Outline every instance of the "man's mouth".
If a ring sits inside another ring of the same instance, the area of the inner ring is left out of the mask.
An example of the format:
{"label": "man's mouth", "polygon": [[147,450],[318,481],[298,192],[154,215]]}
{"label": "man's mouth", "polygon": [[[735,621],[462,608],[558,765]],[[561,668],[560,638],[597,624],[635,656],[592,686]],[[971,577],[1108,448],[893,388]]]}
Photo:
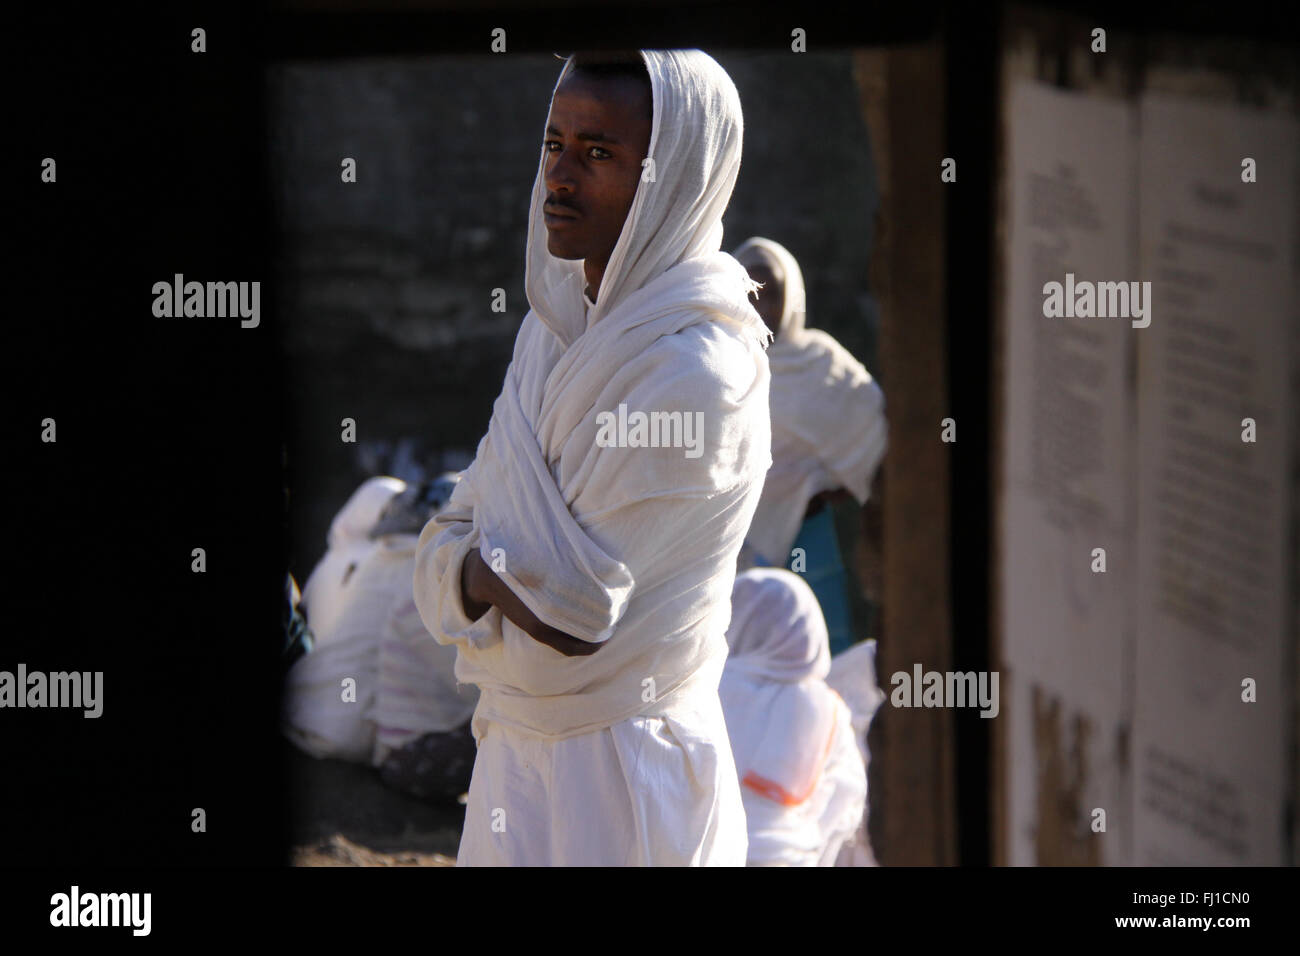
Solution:
{"label": "man's mouth", "polygon": [[548,226],[561,225],[575,221],[580,216],[577,212],[569,208],[552,204],[544,204],[543,209],[545,222]]}

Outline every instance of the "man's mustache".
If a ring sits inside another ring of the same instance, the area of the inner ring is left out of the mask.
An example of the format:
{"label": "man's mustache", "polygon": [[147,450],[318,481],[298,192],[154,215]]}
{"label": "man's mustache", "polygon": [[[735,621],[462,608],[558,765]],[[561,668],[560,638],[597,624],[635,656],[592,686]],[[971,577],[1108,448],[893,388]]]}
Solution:
{"label": "man's mustache", "polygon": [[580,210],[574,205],[554,199],[548,199],[544,203],[543,209],[547,212],[567,211],[575,216],[581,215]]}

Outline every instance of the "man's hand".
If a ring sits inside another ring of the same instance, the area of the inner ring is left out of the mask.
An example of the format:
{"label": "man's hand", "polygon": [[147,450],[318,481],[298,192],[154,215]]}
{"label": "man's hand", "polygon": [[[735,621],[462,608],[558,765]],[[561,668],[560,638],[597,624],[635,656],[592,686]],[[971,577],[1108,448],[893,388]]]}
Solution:
{"label": "man's hand", "polygon": [[494,606],[500,608],[503,615],[536,640],[567,656],[583,656],[595,653],[603,644],[584,641],[566,634],[540,620],[528,608],[486,563],[476,548],[467,553],[463,563],[461,579],[463,605],[468,616],[476,620]]}
{"label": "man's hand", "polygon": [[461,581],[461,590],[462,604],[468,618],[476,621],[488,612],[493,603],[486,598],[482,571],[487,569],[476,547],[467,553],[462,564]]}

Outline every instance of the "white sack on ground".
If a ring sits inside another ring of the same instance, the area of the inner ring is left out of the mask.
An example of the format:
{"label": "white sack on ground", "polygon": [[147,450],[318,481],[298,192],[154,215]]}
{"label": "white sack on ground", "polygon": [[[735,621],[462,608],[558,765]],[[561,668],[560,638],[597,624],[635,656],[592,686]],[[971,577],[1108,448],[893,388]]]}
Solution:
{"label": "white sack on ground", "polygon": [[[722,218],[739,170],[743,126],[738,95],[726,71],[701,51],[643,51],[653,90],[654,116],[649,147],[657,178],[642,179],[590,311],[584,301],[582,263],[550,256],[543,218],[545,151],[540,158],[529,217],[526,287],[529,305],[488,431],[445,510],[420,535],[414,591],[422,619],[439,641],[458,647],[457,676],[483,691],[471,726],[480,745],[460,861],[607,862],[625,848],[591,846],[577,829],[584,819],[564,804],[564,785],[527,769],[526,750],[496,743],[526,737],[545,749],[551,767],[582,749],[586,780],[622,769],[584,814],[632,815],[630,862],[662,864],[737,863],[745,855],[740,800],[717,697],[736,558],[770,460],[766,331],[747,297],[752,285],[740,264],[721,250]],[[465,616],[460,593],[461,564],[470,547],[481,554],[540,620],[582,640],[606,644],[591,656],[567,657],[529,637],[494,608],[475,622]],[[598,414],[633,411],[703,415],[702,455],[690,458],[683,447],[600,447]],[[495,806],[489,799],[511,800],[505,814],[546,813],[546,824],[480,833]],[[631,765],[608,757],[622,740]],[[640,719],[654,719],[652,743]],[[659,791],[663,805],[645,799]]]}
{"label": "white sack on ground", "polygon": [[797,575],[782,569],[755,568],[738,575],[734,586],[732,621],[727,635],[731,650],[719,689],[742,792],[748,826],[750,865],[830,866],[862,820],[867,791],[865,764],[856,742],[848,706],[826,682],[831,666],[826,624],[811,588]]}
{"label": "white sack on ground", "polygon": [[873,475],[885,452],[887,439],[883,392],[862,364],[824,330],[805,328],[805,289],[799,264],[783,245],[757,236],[740,245],[733,254],[746,265],[765,258],[778,264],[785,275],[785,293],[779,327],[768,353],[771,375],[770,399],[773,461],[746,541],[759,563],[784,567],[803,521],[809,502],[817,493],[843,487],[865,504]]}

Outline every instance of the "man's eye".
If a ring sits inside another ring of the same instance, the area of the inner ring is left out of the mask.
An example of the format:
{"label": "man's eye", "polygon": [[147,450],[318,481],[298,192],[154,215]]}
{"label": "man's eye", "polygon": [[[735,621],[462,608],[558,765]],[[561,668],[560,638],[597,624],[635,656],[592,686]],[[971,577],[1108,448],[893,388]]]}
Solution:
{"label": "man's eye", "polygon": [[[593,146],[589,148],[589,153],[593,159],[606,159],[611,158],[612,154],[608,151],[598,146]],[[543,142],[545,150],[553,153],[562,149],[562,143],[557,140],[548,140]]]}

